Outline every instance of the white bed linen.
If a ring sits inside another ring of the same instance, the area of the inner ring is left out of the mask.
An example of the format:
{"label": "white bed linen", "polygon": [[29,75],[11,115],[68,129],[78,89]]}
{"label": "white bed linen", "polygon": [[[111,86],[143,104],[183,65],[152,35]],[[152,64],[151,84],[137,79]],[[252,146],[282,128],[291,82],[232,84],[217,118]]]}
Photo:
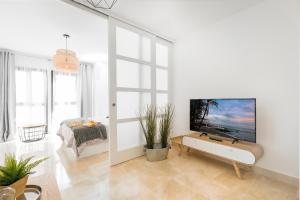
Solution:
{"label": "white bed linen", "polygon": [[60,127],[57,133],[58,137],[59,135],[63,141],[64,145],[67,147],[72,148],[78,158],[80,155],[87,146],[96,145],[94,144],[108,143],[108,139],[104,140],[100,139],[95,139],[91,141],[86,142],[82,144],[78,147],[76,145],[74,134],[71,128],[69,128],[64,122]]}

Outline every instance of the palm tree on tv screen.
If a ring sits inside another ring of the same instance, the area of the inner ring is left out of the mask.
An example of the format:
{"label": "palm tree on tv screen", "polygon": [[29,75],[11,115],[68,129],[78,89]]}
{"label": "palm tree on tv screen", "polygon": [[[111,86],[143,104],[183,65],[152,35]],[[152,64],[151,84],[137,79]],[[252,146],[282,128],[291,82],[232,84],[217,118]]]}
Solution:
{"label": "palm tree on tv screen", "polygon": [[207,115],[208,117],[209,111],[209,106],[216,106],[214,107],[218,108],[218,102],[214,99],[209,99],[205,100],[207,101],[205,105],[205,107],[200,107],[203,109],[202,112],[203,114],[201,118],[199,129],[202,127],[203,123],[204,120]]}

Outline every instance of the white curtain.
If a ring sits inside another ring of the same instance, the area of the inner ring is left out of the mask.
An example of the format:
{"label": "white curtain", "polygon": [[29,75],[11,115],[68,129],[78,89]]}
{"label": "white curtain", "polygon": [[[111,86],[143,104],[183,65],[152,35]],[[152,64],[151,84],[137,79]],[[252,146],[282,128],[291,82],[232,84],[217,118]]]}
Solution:
{"label": "white curtain", "polygon": [[48,106],[48,96],[50,89],[48,86],[48,75],[50,75],[50,71],[53,67],[51,61],[47,59],[19,53],[15,54],[16,90],[16,123],[17,127],[19,127],[28,124],[47,124],[48,120],[49,120],[48,115],[49,111]]}
{"label": "white curtain", "polygon": [[93,116],[93,72],[94,70],[93,65],[82,63],[81,62],[80,67],[81,93],[81,117],[86,118],[92,118]]}
{"label": "white curtain", "polygon": [[37,69],[48,71],[48,70],[52,70],[54,69],[52,61],[46,58],[39,57],[35,57],[31,55],[21,54],[17,54],[16,52],[15,59],[15,66],[26,68]]}
{"label": "white curtain", "polygon": [[37,67],[33,65],[29,68],[30,67],[16,66],[16,124],[18,128],[27,124],[47,124],[47,70]]}
{"label": "white curtain", "polygon": [[[16,118],[19,126],[29,123],[46,123],[52,121],[52,131],[55,131],[63,120],[81,117],[86,118],[93,118],[93,98],[94,66],[91,64],[81,63],[80,68],[77,72],[73,73],[60,72],[55,70],[51,61],[46,59],[33,57],[24,55],[15,55],[15,63],[13,72],[16,70],[16,75],[18,80],[16,80],[17,90],[14,88],[14,95],[16,90],[17,101],[14,100],[13,110],[17,110],[17,114]],[[53,69],[53,83],[50,78],[50,74]],[[51,92],[50,93],[52,87],[52,98],[50,98]],[[13,121],[15,124],[15,116]]]}
{"label": "white curtain", "polygon": [[55,132],[63,120],[78,118],[81,116],[80,109],[81,111],[81,105],[80,100],[81,96],[80,89],[79,73],[70,73],[54,71],[53,76],[53,96],[52,103],[53,107],[52,118],[52,127]]}
{"label": "white curtain", "polygon": [[[16,83],[17,88],[13,90],[14,95],[16,90],[17,99],[12,102],[17,102],[11,107],[15,110],[17,110],[17,114],[16,118],[19,126],[30,123],[46,123],[52,121],[50,128],[55,132],[62,120],[82,117],[85,118],[93,118],[93,104],[94,66],[91,64],[81,63],[80,68],[77,72],[71,73],[56,71],[51,60],[24,55],[15,55],[15,67],[10,69],[16,70],[16,74],[17,78]],[[54,69],[52,82],[50,76]],[[50,92],[52,87],[53,94]],[[3,74],[1,71],[1,77]],[[10,80],[15,80],[14,78]],[[51,94],[53,95],[51,99]]]}
{"label": "white curtain", "polygon": [[13,138],[13,136],[15,132],[15,101],[16,103],[15,96],[15,74],[14,55],[13,53],[6,50],[1,50],[0,48],[0,138],[1,136],[0,141],[3,142],[7,141],[9,138]]}

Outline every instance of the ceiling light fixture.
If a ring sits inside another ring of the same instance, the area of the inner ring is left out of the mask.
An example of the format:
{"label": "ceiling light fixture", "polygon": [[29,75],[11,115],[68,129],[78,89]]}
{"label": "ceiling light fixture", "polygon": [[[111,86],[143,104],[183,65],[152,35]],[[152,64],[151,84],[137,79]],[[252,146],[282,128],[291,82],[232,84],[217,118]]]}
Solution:
{"label": "ceiling light fixture", "polygon": [[73,72],[78,70],[79,66],[79,61],[76,56],[76,54],[74,51],[68,50],[67,41],[67,39],[71,36],[67,34],[63,34],[63,38],[64,36],[66,40],[66,48],[64,49],[59,49],[57,50],[55,56],[54,54],[53,60],[54,64],[57,69],[62,71]]}
{"label": "ceiling light fixture", "polygon": [[95,8],[110,9],[114,6],[117,1],[118,0],[86,0],[87,2]]}

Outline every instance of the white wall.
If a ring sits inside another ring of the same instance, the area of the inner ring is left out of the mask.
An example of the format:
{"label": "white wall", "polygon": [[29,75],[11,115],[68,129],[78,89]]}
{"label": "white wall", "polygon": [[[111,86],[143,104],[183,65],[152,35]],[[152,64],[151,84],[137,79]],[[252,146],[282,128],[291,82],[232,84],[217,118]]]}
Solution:
{"label": "white wall", "polygon": [[297,32],[293,11],[294,1],[271,0],[262,2],[250,8],[243,10],[212,25],[204,31],[199,29],[192,33],[187,33],[185,38],[181,38],[177,40],[174,51],[173,90],[173,101],[176,107],[175,126],[176,134],[182,134],[189,130],[189,98],[216,98],[253,97],[257,98],[257,142],[263,146],[265,151],[263,158],[258,162],[258,166],[294,177],[298,177],[298,131],[299,85],[298,80],[299,50]]}

